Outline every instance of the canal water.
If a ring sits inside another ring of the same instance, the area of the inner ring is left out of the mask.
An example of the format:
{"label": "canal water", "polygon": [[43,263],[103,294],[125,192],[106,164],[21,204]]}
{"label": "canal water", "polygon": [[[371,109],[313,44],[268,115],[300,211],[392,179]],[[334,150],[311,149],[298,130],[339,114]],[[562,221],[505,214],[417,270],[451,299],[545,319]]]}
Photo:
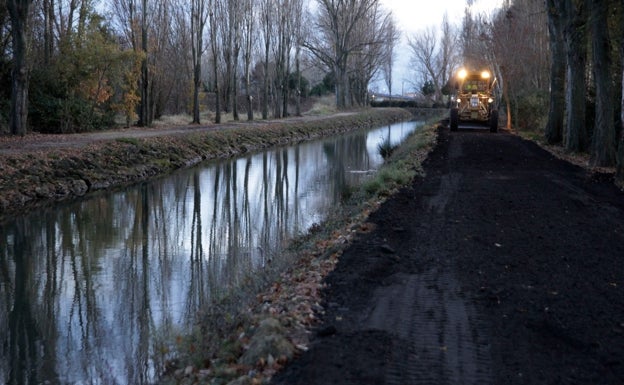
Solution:
{"label": "canal water", "polygon": [[346,188],[358,183],[383,162],[377,148],[385,139],[396,145],[422,124],[417,122],[406,122],[248,155],[235,159],[205,163],[166,177],[114,192],[96,194],[81,201],[40,210],[0,224],[0,384],[149,384],[159,373],[164,351],[160,343],[174,333],[188,331],[199,308],[207,306],[213,296],[236,284],[247,274],[261,268],[295,236],[305,233],[311,226],[322,221],[330,210],[339,204]]}

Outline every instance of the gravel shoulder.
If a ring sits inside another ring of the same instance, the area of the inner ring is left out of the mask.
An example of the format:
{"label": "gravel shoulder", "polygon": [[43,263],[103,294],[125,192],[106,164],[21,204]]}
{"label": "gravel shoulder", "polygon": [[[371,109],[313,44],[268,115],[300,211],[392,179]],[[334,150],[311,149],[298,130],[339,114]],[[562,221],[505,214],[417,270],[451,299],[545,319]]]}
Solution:
{"label": "gravel shoulder", "polygon": [[424,165],[427,174],[388,199],[369,219],[368,223],[340,258],[334,270],[326,277],[323,298],[325,312],[307,351],[272,379],[273,384],[619,384],[624,381],[624,194],[614,186],[612,179],[560,160],[531,142],[507,133],[492,134],[480,131],[451,132],[441,127],[437,145]]}

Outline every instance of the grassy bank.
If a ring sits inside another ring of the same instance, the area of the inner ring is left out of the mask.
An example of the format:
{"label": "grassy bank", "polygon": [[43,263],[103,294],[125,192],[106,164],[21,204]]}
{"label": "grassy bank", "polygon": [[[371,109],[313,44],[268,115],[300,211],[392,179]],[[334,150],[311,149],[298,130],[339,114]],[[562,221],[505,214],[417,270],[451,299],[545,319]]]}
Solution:
{"label": "grassy bank", "polygon": [[123,137],[123,131],[114,139],[100,140],[81,146],[48,147],[32,151],[24,151],[7,155],[0,155],[0,219],[44,204],[76,198],[95,191],[120,187],[172,172],[177,169],[190,166],[205,160],[232,157],[244,153],[340,133],[409,119],[413,115],[401,109],[367,109],[354,113],[333,115],[325,117],[296,118],[270,122],[257,121],[227,126],[215,126],[199,132],[143,137]]}
{"label": "grassy bank", "polygon": [[423,173],[422,163],[436,143],[436,123],[430,122],[411,135],[398,147],[375,174],[361,186],[353,190],[342,206],[337,208],[331,216],[304,235],[294,240],[270,271],[256,272],[241,286],[207,306],[195,331],[182,331],[172,345],[163,345],[160,350],[168,356],[173,352],[176,359],[161,363],[169,371],[162,380],[163,384],[262,384],[298,353],[307,349],[309,330],[317,324],[317,317],[323,313],[321,294],[323,279],[333,268],[354,236],[371,231],[371,225],[366,222],[368,217],[385,199]]}

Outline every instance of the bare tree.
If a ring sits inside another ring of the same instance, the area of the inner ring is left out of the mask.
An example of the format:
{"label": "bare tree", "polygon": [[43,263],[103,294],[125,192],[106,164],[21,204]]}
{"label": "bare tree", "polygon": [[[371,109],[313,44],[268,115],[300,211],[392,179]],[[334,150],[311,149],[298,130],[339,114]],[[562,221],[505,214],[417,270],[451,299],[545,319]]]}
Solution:
{"label": "bare tree", "polygon": [[394,49],[395,48],[395,44],[398,40],[400,36],[400,32],[397,28],[392,18],[388,24],[386,34],[387,32],[391,44],[388,44],[385,50],[385,53],[382,57],[382,63],[381,70],[383,74],[388,91],[389,95],[392,95],[392,88],[393,80],[392,76],[393,70],[393,65],[395,61],[396,57]]}
{"label": "bare tree", "polygon": [[469,7],[473,1],[467,0],[467,6],[464,13],[460,38],[462,49],[463,65],[469,68],[480,68],[483,60],[483,48],[479,39],[479,27],[478,22],[471,12],[470,7]]}
{"label": "bare tree", "polygon": [[148,9],[147,0],[142,0],[141,13],[141,51],[143,52],[144,56],[141,66],[141,85],[140,89],[141,95],[139,121],[138,125],[146,127],[151,126],[152,122],[152,117],[150,91],[150,79],[148,65],[148,17],[147,19]]}
{"label": "bare tree", "polygon": [[476,35],[482,44],[486,44],[483,49],[487,53],[488,63],[495,72],[507,114],[507,127],[510,128],[514,117],[517,128],[533,128],[544,127],[548,103],[547,98],[549,83],[550,56],[549,51],[546,8],[543,0],[517,0],[507,2],[491,20],[477,19],[478,32]]}
{"label": "bare tree", "polygon": [[239,121],[238,108],[238,93],[239,85],[238,72],[240,51],[241,51],[242,38],[241,34],[242,28],[240,15],[242,11],[242,3],[238,0],[232,0],[230,3],[230,30],[232,45],[231,76],[232,111],[234,121]]}
{"label": "bare tree", "polygon": [[371,8],[377,5],[379,0],[353,0],[345,1],[317,0],[318,6],[318,13],[316,23],[320,35],[316,35],[305,45],[315,56],[333,70],[336,78],[336,104],[338,108],[345,108],[349,106],[351,100],[349,82],[349,58],[357,51],[362,49],[363,40],[354,39],[353,33],[358,22],[368,15]]}
{"label": "bare tree", "polygon": [[274,0],[261,0],[261,27],[264,43],[263,79],[262,119],[267,119],[268,115],[269,97],[270,89],[269,64],[270,52],[272,45],[273,33],[272,35],[273,25],[273,10],[275,5]]}
{"label": "bare tree", "polygon": [[12,135],[25,135],[27,131],[28,107],[28,76],[27,51],[28,19],[32,2],[31,0],[6,0],[6,5],[8,9],[11,22],[11,28],[13,59],[11,99],[11,104],[9,124]]}
{"label": "bare tree", "polygon": [[55,20],[54,11],[54,0],[43,0],[42,7],[44,8],[42,9],[44,24],[44,30],[43,34],[44,42],[44,64],[49,65],[54,49],[54,24]]}
{"label": "bare tree", "polygon": [[193,123],[200,124],[200,101],[199,96],[202,84],[201,78],[202,74],[201,68],[203,51],[204,51],[203,36],[208,14],[204,0],[191,0],[191,32],[193,41],[192,46],[193,74]]}
{"label": "bare tree", "polygon": [[412,57],[411,58],[415,70],[420,76],[423,82],[431,81],[434,85],[436,98],[440,95],[441,87],[438,75],[439,69],[435,58],[438,52],[438,40],[436,31],[434,27],[430,27],[415,35],[408,37],[408,47],[410,48]]}
{"label": "bare tree", "polygon": [[276,117],[284,117],[288,115],[289,87],[288,81],[290,70],[290,62],[295,32],[295,24],[302,15],[296,15],[296,10],[301,8],[299,0],[278,0],[278,6],[277,17],[279,21],[276,30],[276,43],[274,55],[275,71],[275,83],[274,88],[277,95],[274,106],[274,113]]}
{"label": "bare tree", "polygon": [[[456,48],[458,40],[458,33],[455,27],[452,26],[448,18],[448,14],[445,13],[443,17],[441,28],[441,33],[440,48],[438,56],[438,65],[440,69],[439,76],[440,84],[443,88],[460,64],[460,57]],[[441,93],[444,94],[444,93],[441,89]]]}
{"label": "bare tree", "polygon": [[139,20],[138,17],[138,0],[113,0],[111,7],[115,18],[117,29],[122,32],[125,37],[126,44],[128,44],[136,51],[140,51],[140,39],[138,33]]}
{"label": "bare tree", "polygon": [[565,147],[567,151],[580,152],[588,149],[588,135],[586,125],[586,81],[587,55],[588,21],[586,0],[564,0],[567,23],[564,32],[567,61],[566,94],[566,106]]}
{"label": "bare tree", "polygon": [[223,76],[221,76],[221,84],[223,107],[226,112],[232,111],[235,119],[238,119],[237,115],[235,95],[237,79],[235,79],[238,54],[240,49],[238,6],[238,0],[221,0],[222,6],[217,8],[221,11],[217,19],[219,22],[217,26],[219,31],[218,35],[221,39],[220,49],[223,62]]}
{"label": "bare tree", "polygon": [[551,144],[560,143],[563,138],[563,131],[565,108],[565,65],[566,67],[564,40],[563,41],[564,15],[559,5],[560,2],[555,0],[547,0],[548,23],[551,58],[550,83],[550,97],[548,121],[545,130],[545,136],[548,143]]}
{"label": "bare tree", "polygon": [[255,18],[256,0],[243,0],[242,9],[242,25],[243,52],[244,73],[247,108],[247,118],[250,122],[254,119],[253,104],[253,97],[251,87],[251,63],[254,50],[256,21]]}
{"label": "bare tree", "polygon": [[[177,114],[189,111],[189,107],[194,108],[194,95],[189,95],[188,89],[194,89],[194,80],[195,74],[192,54],[194,42],[189,17],[188,7],[184,7],[181,0],[174,2],[168,1],[171,6],[168,36],[161,40],[164,44],[159,60],[159,78],[162,109],[168,113]],[[203,60],[202,56],[201,78],[205,79]],[[207,47],[202,43],[204,53]],[[168,18],[163,18],[164,23]]]}
{"label": "bare tree", "polygon": [[301,67],[300,63],[302,46],[305,39],[305,36],[308,30],[304,25],[304,19],[308,18],[307,11],[304,7],[303,1],[299,0],[295,2],[293,15],[294,17],[292,29],[295,37],[295,57],[296,91],[296,102],[295,106],[296,110],[295,113],[297,116],[301,116],[301,92],[302,94],[301,86]]}
{"label": "bare tree", "polygon": [[275,96],[273,107],[273,116],[279,118],[287,114],[287,108],[283,103],[284,96],[287,91],[285,86],[284,79],[286,71],[287,39],[289,39],[287,31],[287,18],[288,10],[284,8],[284,0],[277,0],[277,6],[276,19],[277,23],[275,31],[275,43],[273,55],[274,70],[273,79],[273,88]]}
{"label": "bare tree", "polygon": [[[624,187],[624,133],[621,129],[620,133],[620,137],[618,141],[618,149],[616,157],[616,179],[618,184],[622,187]],[[624,125],[624,65],[621,71],[622,71],[621,89],[620,111],[620,125]],[[621,17],[619,23],[619,28],[616,30],[619,30],[620,36],[624,36],[624,18]],[[624,61],[624,38],[620,42],[619,52],[620,54],[620,59]]]}
{"label": "bare tree", "polygon": [[218,21],[219,9],[222,3],[218,0],[209,0],[209,11],[210,33],[210,43],[213,65],[214,88],[215,96],[215,123],[221,123],[220,93],[219,79],[218,75],[219,49],[217,38],[218,38]]}
{"label": "bare tree", "polygon": [[593,0],[590,13],[590,19],[592,39],[593,67],[596,90],[596,109],[595,124],[591,146],[591,164],[595,166],[614,166],[616,158],[616,128],[614,124],[615,107],[612,77],[612,49],[609,36],[608,9],[609,0]]}
{"label": "bare tree", "polygon": [[368,86],[370,82],[383,68],[384,64],[393,51],[400,36],[391,14],[383,9],[380,3],[376,3],[355,26],[353,36],[354,41],[353,46],[357,47],[350,56],[348,64],[350,105],[365,105],[368,101]]}
{"label": "bare tree", "polygon": [[414,35],[408,39],[408,46],[410,47],[412,55],[412,60],[416,69],[421,75],[423,80],[431,80],[435,90],[434,97],[437,102],[442,102],[443,88],[449,80],[451,75],[459,65],[459,55],[455,48],[457,44],[458,40],[457,34],[449,22],[447,13],[445,14],[440,28],[441,34],[439,38],[436,29],[432,27],[427,28],[420,33]]}

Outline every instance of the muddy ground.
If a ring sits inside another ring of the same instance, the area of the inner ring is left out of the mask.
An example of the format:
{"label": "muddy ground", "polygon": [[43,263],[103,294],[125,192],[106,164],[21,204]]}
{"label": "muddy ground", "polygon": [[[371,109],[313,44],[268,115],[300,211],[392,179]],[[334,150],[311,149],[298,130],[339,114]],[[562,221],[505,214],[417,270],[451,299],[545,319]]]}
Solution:
{"label": "muddy ground", "polygon": [[326,278],[327,287],[323,293],[325,312],[308,350],[272,379],[276,384],[624,384],[624,194],[614,186],[610,175],[595,174],[556,158],[529,141],[507,133],[492,134],[482,131],[462,131],[451,133],[441,127],[438,145],[425,163],[426,175],[390,198],[370,218],[372,232],[361,233],[340,258],[335,270]]}

